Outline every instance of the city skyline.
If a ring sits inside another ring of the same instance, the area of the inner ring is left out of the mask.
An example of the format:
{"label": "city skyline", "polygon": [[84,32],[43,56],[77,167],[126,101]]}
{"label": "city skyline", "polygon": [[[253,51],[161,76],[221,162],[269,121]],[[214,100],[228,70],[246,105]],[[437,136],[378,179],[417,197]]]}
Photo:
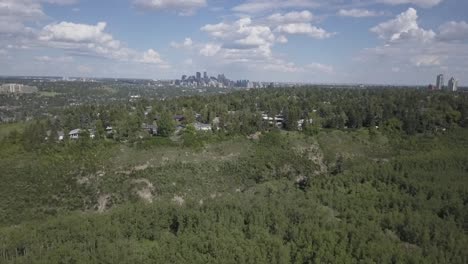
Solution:
{"label": "city skyline", "polygon": [[71,76],[121,78],[178,79],[181,72],[211,72],[226,72],[234,79],[248,79],[254,81],[329,83],[397,84],[420,85],[431,83],[435,75],[457,76],[459,85],[467,84],[468,60],[468,17],[464,12],[468,7],[468,2],[453,0],[376,0],[352,1],[345,4],[341,1],[311,1],[307,0],[281,1],[250,0],[246,1],[205,0],[175,1],[121,0],[112,2],[112,6],[106,1],[95,2],[87,0],[0,0],[0,75]]}

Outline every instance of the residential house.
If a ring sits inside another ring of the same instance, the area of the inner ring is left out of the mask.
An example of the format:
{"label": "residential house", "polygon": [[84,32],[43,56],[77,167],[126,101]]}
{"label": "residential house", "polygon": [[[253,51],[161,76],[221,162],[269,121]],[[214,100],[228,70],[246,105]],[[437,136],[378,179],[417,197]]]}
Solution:
{"label": "residential house", "polygon": [[115,134],[114,133],[114,131],[112,126],[107,126],[105,130],[107,135]]}
{"label": "residential house", "polygon": [[152,125],[144,123],[143,122],[142,127],[145,131],[146,130],[149,134],[154,136],[157,135],[158,131],[158,129],[157,125]]}
{"label": "residential house", "polygon": [[[74,140],[79,139],[80,135],[81,133],[82,135],[83,131],[82,129],[74,129],[69,132],[69,138]],[[89,136],[92,140],[93,139],[95,138],[95,131],[92,129],[88,129]]]}
{"label": "residential house", "polygon": [[72,139],[79,139],[79,135],[81,131],[81,129],[73,129],[75,130],[71,130],[69,133],[69,138]]}
{"label": "residential house", "polygon": [[208,131],[212,131],[212,128],[210,124],[205,124],[198,122],[194,123],[193,125],[196,131],[202,131],[206,132]]}
{"label": "residential house", "polygon": [[185,119],[186,118],[182,115],[175,115],[173,118],[175,121],[180,122],[184,121]]}

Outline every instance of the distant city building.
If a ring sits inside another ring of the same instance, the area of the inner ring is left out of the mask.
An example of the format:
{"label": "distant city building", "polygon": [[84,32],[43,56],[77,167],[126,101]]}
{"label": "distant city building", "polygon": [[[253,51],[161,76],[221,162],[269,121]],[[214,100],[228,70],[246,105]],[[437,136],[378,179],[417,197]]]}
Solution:
{"label": "distant city building", "polygon": [[448,85],[448,89],[449,91],[453,91],[453,92],[457,91],[458,87],[458,80],[457,80],[453,77],[449,80]]}
{"label": "distant city building", "polygon": [[444,86],[444,76],[443,74],[439,74],[437,77],[436,85],[437,89],[438,90],[442,90]]}
{"label": "distant city building", "polygon": [[196,72],[194,76],[181,75],[183,77],[179,80],[175,80],[172,82],[176,85],[186,87],[206,87],[229,88],[235,87],[242,88],[263,88],[267,85],[263,83],[257,83],[246,80],[233,81],[226,78],[224,74],[220,74],[216,77],[210,77],[207,72],[203,72],[203,78],[200,72]]}
{"label": "distant city building", "polygon": [[4,84],[0,86],[0,93],[19,93],[17,94],[26,93],[34,93],[38,92],[38,91],[37,87],[20,84]]}

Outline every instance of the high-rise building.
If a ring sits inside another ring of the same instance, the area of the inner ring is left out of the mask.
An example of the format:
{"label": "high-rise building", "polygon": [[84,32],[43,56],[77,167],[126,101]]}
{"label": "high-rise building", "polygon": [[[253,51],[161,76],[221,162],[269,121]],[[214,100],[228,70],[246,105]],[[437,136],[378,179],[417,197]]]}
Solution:
{"label": "high-rise building", "polygon": [[181,80],[184,81],[187,79],[187,75],[182,75],[182,76]]}
{"label": "high-rise building", "polygon": [[457,91],[458,87],[458,80],[457,80],[453,77],[449,80],[448,85],[448,90],[451,91],[455,91],[453,92]]}
{"label": "high-rise building", "polygon": [[439,74],[437,77],[436,85],[437,89],[438,90],[442,90],[444,86],[444,76],[443,74]]}
{"label": "high-rise building", "polygon": [[201,79],[201,73],[200,72],[196,72],[196,77],[197,81],[200,81]]}
{"label": "high-rise building", "polygon": [[203,75],[204,80],[208,80],[208,75],[206,71],[205,71]]}

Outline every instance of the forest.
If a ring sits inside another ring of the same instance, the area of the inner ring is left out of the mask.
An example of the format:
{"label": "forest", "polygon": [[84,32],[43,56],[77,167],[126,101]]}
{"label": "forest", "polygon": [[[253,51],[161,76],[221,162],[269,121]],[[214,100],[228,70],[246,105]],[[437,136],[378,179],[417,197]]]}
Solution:
{"label": "forest", "polygon": [[[29,121],[0,125],[0,263],[468,263],[468,94],[408,89],[328,89],[316,87],[258,89],[171,97],[143,97],[137,100],[88,101],[78,105],[54,105],[53,115],[44,115]],[[57,131],[68,132],[77,128],[96,131],[94,139],[84,135],[77,140],[56,138]],[[158,128],[158,135],[150,135],[141,124],[152,124]],[[212,131],[197,131],[193,123],[210,124]],[[103,89],[90,86],[89,93]],[[115,130],[109,134],[104,129],[110,126]]]}

